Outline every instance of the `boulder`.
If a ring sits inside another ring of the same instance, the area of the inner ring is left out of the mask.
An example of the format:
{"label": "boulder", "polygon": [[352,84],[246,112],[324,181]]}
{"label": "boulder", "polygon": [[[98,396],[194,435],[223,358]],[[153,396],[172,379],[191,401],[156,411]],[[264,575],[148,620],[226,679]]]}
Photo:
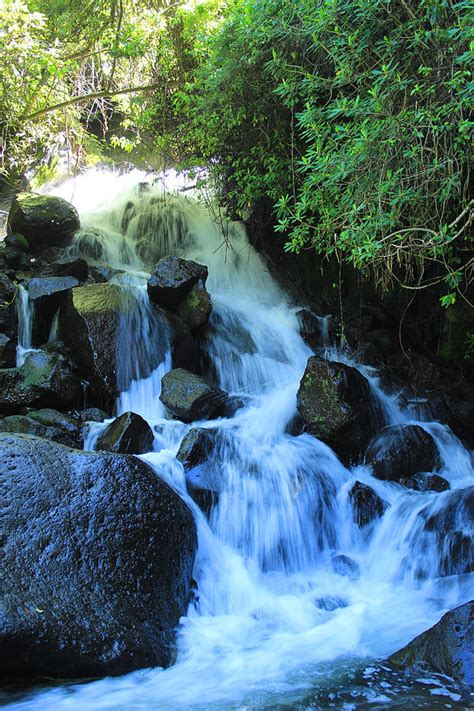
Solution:
{"label": "boulder", "polygon": [[199,282],[204,285],[207,279],[208,273],[207,267],[190,260],[186,260],[173,256],[163,257],[157,264],[147,284],[147,288],[150,300],[166,309],[175,310],[191,289]]}
{"label": "boulder", "polygon": [[96,445],[96,449],[110,452],[126,454],[140,454],[151,451],[153,445],[154,435],[149,425],[140,415],[133,412],[126,412],[118,417],[103,430],[98,439]]}
{"label": "boulder", "polygon": [[424,530],[434,536],[438,553],[438,575],[443,576],[468,574],[474,571],[474,486],[464,489],[458,489],[437,498],[433,505],[424,510],[423,515],[425,517]]}
{"label": "boulder", "polygon": [[15,335],[16,328],[15,307],[15,302],[18,288],[12,280],[4,272],[0,272],[0,329],[6,336],[11,337]]}
{"label": "boulder", "polygon": [[373,488],[356,480],[349,493],[349,496],[353,510],[353,518],[359,527],[364,527],[382,516],[388,505],[388,504],[377,495]]}
{"label": "boulder", "polygon": [[[82,448],[82,430],[80,423],[74,422],[65,415],[56,411],[48,409],[30,412],[29,411],[28,416],[22,415],[14,415],[8,416],[0,420],[0,432],[20,433],[33,435],[57,442],[73,448]],[[56,417],[54,416],[48,417],[49,413],[55,413]],[[56,422],[60,424],[53,424]]]}
{"label": "boulder", "polygon": [[431,472],[440,466],[439,454],[435,443],[431,435],[418,425],[397,425],[384,428],[370,445],[366,453],[366,462],[371,465],[375,476],[380,479],[398,482],[409,486],[411,478],[418,474]]}
{"label": "boulder", "polygon": [[450,486],[448,481],[442,477],[436,474],[431,474],[419,473],[407,480],[403,480],[403,484],[409,488],[422,492],[431,491],[440,492],[449,490]]}
{"label": "boulder", "polygon": [[227,393],[209,384],[202,378],[181,368],[170,370],[162,379],[162,390],[160,398],[168,410],[177,418],[184,422],[190,422],[201,419],[217,416],[227,401]]}
{"label": "boulder", "polygon": [[205,428],[193,428],[185,436],[182,441],[176,457],[182,462],[185,473],[187,489],[190,495],[200,508],[209,516],[213,506],[218,502],[221,485],[221,469],[214,455],[216,444],[217,429]]}
{"label": "boulder", "polygon": [[22,367],[5,369],[0,370],[0,412],[8,413],[15,412],[24,407],[52,407],[72,405],[80,401],[82,391],[81,382],[72,372],[68,362],[62,355],[40,351],[28,352]]}
{"label": "boulder", "polygon": [[87,280],[89,272],[89,267],[86,260],[81,257],[69,257],[61,257],[51,263],[46,271],[51,273],[52,276],[65,277],[73,277],[80,282],[83,282]]}
{"label": "boulder", "polygon": [[411,641],[408,645],[391,656],[389,660],[392,664],[417,673],[422,672],[436,672],[452,678],[459,684],[461,690],[467,697],[474,692],[474,600],[449,611],[432,627]]}
{"label": "boulder", "polygon": [[23,251],[24,252],[28,252],[29,248],[29,243],[25,236],[21,234],[15,233],[11,233],[6,236],[4,241],[5,245],[15,250]]}
{"label": "boulder", "polygon": [[82,452],[27,435],[1,434],[0,439],[0,472],[3,557],[2,562],[3,583],[0,594],[0,672],[4,677],[37,675],[64,678],[123,674],[142,667],[167,666],[174,661],[174,629],[187,608],[196,543],[196,529],[191,512],[177,494],[142,461],[132,456],[99,452]]}
{"label": "boulder", "polygon": [[59,336],[70,349],[79,372],[88,379],[92,386],[92,392],[98,399],[99,404],[104,404],[107,410],[109,404],[115,400],[119,392],[119,386],[117,380],[117,352],[123,347],[122,340],[125,334],[122,325],[124,312],[127,308],[128,301],[124,298],[120,286],[104,283],[77,287],[68,292],[59,314]]}
{"label": "boulder", "polygon": [[190,329],[177,315],[171,312],[167,312],[166,316],[172,328],[172,363],[174,368],[183,368],[198,375],[202,375],[202,370],[203,354]]}
{"label": "boulder", "polygon": [[28,241],[30,250],[35,251],[43,246],[65,246],[74,232],[81,226],[77,212],[73,206],[65,200],[59,197],[27,192],[20,192],[15,197],[9,214],[8,227],[11,232],[21,233]]}
{"label": "boulder", "polygon": [[102,422],[110,416],[107,413],[99,408],[92,407],[88,407],[78,413],[77,413],[80,418],[82,422]]}
{"label": "boulder", "polygon": [[297,408],[307,431],[328,444],[345,460],[355,460],[362,454],[374,432],[375,420],[368,381],[356,368],[340,363],[312,356],[308,361],[297,395]]}
{"label": "boulder", "polygon": [[27,282],[28,298],[34,309],[33,333],[32,338],[35,345],[47,341],[51,326],[54,316],[64,301],[69,290],[79,285],[79,281],[75,277],[69,276],[53,276],[49,277],[36,277],[31,279]]}
{"label": "boulder", "polygon": [[197,331],[208,322],[212,309],[212,302],[209,294],[201,282],[192,287],[181,303],[178,306],[176,312],[183,322],[193,331]]}
{"label": "boulder", "polygon": [[4,333],[0,333],[0,368],[7,368],[14,367],[15,364],[16,354],[15,342],[14,342],[13,338]]}

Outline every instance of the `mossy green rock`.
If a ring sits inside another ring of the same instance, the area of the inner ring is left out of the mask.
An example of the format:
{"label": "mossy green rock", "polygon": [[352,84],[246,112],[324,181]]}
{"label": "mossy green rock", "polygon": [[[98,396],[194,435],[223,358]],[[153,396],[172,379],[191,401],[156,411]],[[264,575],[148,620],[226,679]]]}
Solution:
{"label": "mossy green rock", "polygon": [[118,453],[131,454],[141,454],[152,450],[154,437],[151,429],[147,422],[139,414],[132,412],[126,412],[118,417],[103,430],[98,439],[96,445],[96,450],[101,450]]}
{"label": "mossy green rock", "polygon": [[[82,429],[80,424],[72,420],[65,415],[54,410],[47,409],[28,413],[28,416],[20,415],[14,415],[8,416],[0,420],[0,432],[11,433],[20,433],[38,436],[74,448],[82,448]],[[48,413],[55,413],[54,417],[48,417]],[[41,417],[42,413],[47,413],[45,417]]]}
{"label": "mossy green rock", "polygon": [[59,337],[69,348],[78,370],[91,383],[93,390],[99,398],[99,404],[106,404],[115,399],[119,391],[117,379],[117,355],[120,348],[126,346],[122,341],[124,336],[121,317],[126,311],[128,307],[123,295],[123,291],[116,285],[101,283],[77,287],[68,292],[59,314]]}
{"label": "mossy green rock", "polygon": [[9,230],[14,233],[21,233],[28,241],[31,251],[44,246],[65,246],[74,232],[81,227],[78,214],[74,207],[63,198],[28,192],[20,192],[15,197],[9,214],[8,223]]}
{"label": "mossy green rock", "polygon": [[183,322],[187,324],[192,331],[196,331],[208,322],[212,309],[212,303],[211,298],[205,287],[200,282],[191,289],[183,300],[179,305],[176,312]]}
{"label": "mossy green rock", "polygon": [[162,379],[162,390],[160,398],[170,412],[183,422],[191,422],[195,420],[204,419],[217,414],[224,406],[228,398],[227,393],[209,384],[202,378],[181,368],[171,370]]}
{"label": "mossy green rock", "polygon": [[82,390],[80,381],[72,372],[68,362],[62,355],[41,351],[27,353],[25,361],[21,367],[0,370],[0,411],[7,413],[15,412],[24,407],[62,406],[75,404],[79,402]]}
{"label": "mossy green rock", "polygon": [[438,623],[417,637],[405,647],[391,656],[388,660],[397,666],[418,672],[428,670],[447,675],[457,681],[466,696],[474,691],[474,600],[452,610],[444,615]]}
{"label": "mossy green rock", "polygon": [[309,358],[297,395],[297,408],[307,431],[328,444],[345,459],[358,458],[365,449],[373,430],[372,418],[370,408],[370,390],[367,380],[353,367],[314,356]]}

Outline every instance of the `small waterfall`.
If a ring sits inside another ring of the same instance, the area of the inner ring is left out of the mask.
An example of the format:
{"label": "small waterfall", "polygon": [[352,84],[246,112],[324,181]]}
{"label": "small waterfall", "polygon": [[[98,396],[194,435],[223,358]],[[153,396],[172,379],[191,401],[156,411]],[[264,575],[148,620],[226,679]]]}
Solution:
{"label": "small waterfall", "polygon": [[34,307],[29,298],[28,291],[22,283],[18,288],[16,306],[17,304],[18,334],[18,339],[16,361],[17,367],[21,366],[24,362],[26,354],[32,349],[32,332],[34,312]]}
{"label": "small waterfall", "polygon": [[[126,176],[92,173],[67,184],[57,192],[75,203],[81,214],[82,229],[70,250],[121,271],[113,279],[123,289],[124,309],[119,377],[122,389],[116,411],[139,412],[155,430],[154,451],[142,456],[192,506],[198,530],[199,546],[195,569],[199,598],[181,625],[177,665],[167,670],[148,670],[130,676],[44,692],[39,698],[48,709],[84,708],[101,709],[296,707],[311,687],[337,689],[347,667],[363,669],[364,658],[384,658],[435,622],[446,610],[472,597],[473,575],[444,575],[442,568],[445,553],[429,523],[440,511],[457,502],[474,480],[470,455],[444,424],[419,420],[419,413],[401,405],[400,395],[386,393],[375,370],[330,345],[328,318],[320,319],[326,356],[357,368],[368,379],[380,419],[379,426],[418,423],[434,437],[443,463],[441,474],[453,488],[443,493],[417,492],[375,478],[367,465],[347,469],[328,446],[307,434],[294,434],[297,390],[311,351],[300,336],[296,312],[248,242],[243,227],[229,222],[224,231],[198,199],[164,191],[162,184],[135,172]],[[203,346],[219,385],[244,403],[233,416],[189,425],[169,419],[160,401],[161,378],[171,367],[170,332],[160,312],[149,304],[145,287],[147,274],[158,259],[170,252],[208,265],[213,310]],[[187,494],[183,467],[175,457],[181,441],[192,425],[212,428],[216,447],[209,465],[219,482],[219,496],[208,521]],[[356,480],[371,487],[386,505],[383,515],[361,530],[353,519],[349,493]],[[343,575],[333,561],[341,555],[352,559],[354,575]],[[104,423],[90,424],[84,447],[91,450]],[[466,540],[474,535],[460,513],[454,523]],[[342,709],[355,707],[349,689]]]}

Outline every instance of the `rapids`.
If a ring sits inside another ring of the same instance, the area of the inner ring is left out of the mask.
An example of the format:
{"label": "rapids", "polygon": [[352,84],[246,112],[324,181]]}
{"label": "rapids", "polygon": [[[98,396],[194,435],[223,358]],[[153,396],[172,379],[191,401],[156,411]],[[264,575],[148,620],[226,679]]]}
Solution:
{"label": "rapids", "polygon": [[[423,530],[421,512],[435,510],[451,493],[419,493],[374,478],[366,465],[347,470],[329,447],[308,434],[295,434],[296,394],[310,351],[299,334],[296,307],[271,277],[262,259],[249,244],[242,225],[223,222],[171,172],[158,181],[135,171],[126,175],[91,172],[50,191],[72,201],[80,213],[82,227],[69,251],[109,265],[118,271],[112,280],[123,288],[123,298],[133,304],[126,322],[127,346],[120,358],[121,393],[117,403],[117,414],[131,409],[146,418],[155,431],[154,450],[141,456],[186,499],[196,518],[199,543],[194,575],[198,585],[197,595],[180,627],[177,662],[172,668],[145,670],[123,677],[78,684],[58,684],[7,699],[8,708],[109,710],[279,708],[436,708],[455,707],[458,698],[445,679],[423,679],[416,688],[378,663],[437,621],[444,612],[474,597],[474,575],[438,578],[439,553],[433,535]],[[145,282],[156,260],[171,253],[208,265],[213,311],[204,346],[220,387],[243,400],[244,406],[231,417],[187,425],[168,418],[159,397],[161,377],[171,368],[170,335],[166,325],[148,301]],[[175,457],[184,434],[194,426],[218,428],[219,475],[225,486],[208,522],[186,492],[183,468]],[[425,420],[420,423],[434,436],[444,464],[441,473],[454,490],[474,484],[471,456],[445,425]],[[397,393],[384,393],[375,371],[329,344],[327,319],[321,318],[327,356],[356,366],[368,379],[381,415],[380,425],[414,422],[421,416],[403,407]],[[353,523],[347,494],[356,479],[367,483],[390,504],[383,517],[362,531]],[[357,581],[334,573],[330,559],[335,552],[356,559],[362,573]],[[31,345],[31,317],[24,297],[20,299],[20,356]],[[104,423],[90,423],[84,447],[91,450]]]}

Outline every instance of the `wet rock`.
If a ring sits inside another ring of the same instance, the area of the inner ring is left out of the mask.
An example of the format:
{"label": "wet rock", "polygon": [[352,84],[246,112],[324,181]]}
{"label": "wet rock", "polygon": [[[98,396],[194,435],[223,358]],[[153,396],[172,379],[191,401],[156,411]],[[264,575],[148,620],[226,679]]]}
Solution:
{"label": "wet rock", "polygon": [[346,555],[340,554],[332,556],[331,562],[333,571],[337,574],[346,577],[354,581],[360,577],[360,566],[355,560]]}
{"label": "wet rock", "polygon": [[72,372],[68,361],[61,355],[39,351],[28,353],[22,366],[18,368],[12,368],[0,370],[0,412],[9,413],[17,411],[23,407],[52,407],[68,405],[72,405],[80,400],[82,390],[80,381]]}
{"label": "wet rock", "polygon": [[442,477],[436,474],[429,475],[421,473],[415,475],[409,479],[403,482],[404,485],[415,490],[424,492],[429,491],[441,492],[451,489],[448,481]]}
{"label": "wet rock", "polygon": [[386,509],[388,504],[377,495],[373,488],[356,480],[349,493],[349,497],[353,508],[353,516],[354,520],[357,524],[361,528],[369,524],[376,519],[381,517]]}
{"label": "wet rock", "polygon": [[122,342],[124,335],[121,328],[122,317],[127,307],[127,302],[123,300],[120,287],[112,284],[92,284],[84,286],[77,287],[68,292],[59,314],[59,336],[71,350],[72,356],[79,372],[88,379],[92,386],[92,392],[98,399],[100,404],[105,404],[107,409],[108,403],[114,401],[119,391],[117,380],[117,352],[124,346]]}
{"label": "wet rock", "polygon": [[21,234],[17,233],[11,233],[6,236],[4,242],[10,248],[24,252],[28,252],[29,248],[29,243],[25,236]]}
{"label": "wet rock", "polygon": [[16,195],[11,208],[8,220],[9,231],[20,233],[28,240],[30,249],[34,251],[41,247],[50,245],[63,246],[69,242],[71,236],[80,226],[78,214],[74,207],[64,199],[52,196],[26,192],[21,192]]}
{"label": "wet rock", "polygon": [[189,327],[175,314],[167,311],[167,318],[172,328],[172,360],[173,368],[183,368],[198,375],[202,375],[202,367],[203,355],[199,346],[193,336]]}
{"label": "wet rock", "polygon": [[8,416],[0,420],[0,432],[19,433],[33,435],[57,442],[73,448],[82,448],[82,429],[81,425],[65,415],[54,410],[48,409],[42,410],[29,412],[27,416],[23,415],[16,415]]}
{"label": "wet rock", "polygon": [[11,337],[15,334],[16,329],[15,308],[15,301],[17,294],[18,287],[7,275],[5,272],[0,272],[0,330],[8,336]]}
{"label": "wet rock", "polygon": [[191,289],[199,282],[204,285],[207,279],[208,272],[207,267],[190,260],[186,260],[172,256],[161,258],[157,264],[147,284],[147,288],[150,300],[163,307],[174,311]]}
{"label": "wet rock", "polygon": [[96,449],[111,452],[126,454],[141,454],[152,450],[154,437],[151,429],[147,422],[139,415],[133,412],[125,412],[117,418],[105,428],[97,440]]}
{"label": "wet rock", "polygon": [[102,422],[110,416],[107,413],[99,408],[92,407],[88,407],[83,410],[78,414],[82,422]]}
{"label": "wet rock", "polygon": [[49,265],[49,270],[53,276],[73,277],[80,282],[83,282],[87,280],[89,272],[89,267],[86,260],[80,257],[62,257]]}
{"label": "wet rock", "polygon": [[125,455],[97,452],[85,453],[31,436],[2,434],[0,438],[0,470],[4,581],[0,594],[0,669],[3,676],[53,675],[61,678],[124,674],[140,667],[167,666],[174,661],[174,629],[187,607],[196,545],[196,533],[192,514],[178,495],[141,460]]}
{"label": "wet rock", "polygon": [[374,431],[374,419],[370,397],[370,390],[368,382],[355,368],[341,363],[329,361],[314,356],[309,358],[297,395],[297,408],[307,431],[328,444],[345,460],[356,460],[364,450]]}
{"label": "wet rock", "polygon": [[32,334],[33,344],[38,345],[47,340],[51,327],[54,316],[64,301],[69,290],[79,285],[79,281],[75,278],[70,276],[52,276],[50,277],[38,277],[30,279],[27,283],[28,297],[34,308],[33,332]]}
{"label": "wet rock", "polygon": [[366,460],[372,467],[375,476],[380,479],[398,482],[408,486],[411,478],[420,473],[431,472],[440,466],[439,454],[435,443],[431,435],[418,425],[398,425],[384,428],[374,441],[370,445],[366,454]]}
{"label": "wet rock", "polygon": [[461,690],[467,694],[474,691],[474,600],[452,610],[444,615],[438,623],[411,641],[408,645],[391,656],[388,660],[395,665],[418,673],[424,671],[433,671],[452,677],[460,686]]}
{"label": "wet rock", "polygon": [[216,444],[216,437],[218,430],[213,428],[193,428],[184,437],[177,454],[177,459],[182,462],[186,477],[186,483],[189,494],[206,515],[209,516],[213,506],[218,502],[221,485],[220,467],[214,456]]}
{"label": "wet rock", "polygon": [[438,554],[438,574],[442,576],[468,574],[474,571],[474,487],[463,489],[458,489],[437,498],[435,504],[424,512],[425,519],[424,530],[431,533],[435,537]]}
{"label": "wet rock", "polygon": [[329,345],[335,341],[334,323],[329,317],[320,318],[307,309],[300,309],[295,316],[297,316],[301,335],[303,339],[310,348],[315,351]]}
{"label": "wet rock", "polygon": [[162,380],[162,391],[160,398],[170,412],[176,417],[184,422],[190,422],[218,415],[219,411],[224,405],[227,399],[227,393],[209,384],[202,378],[181,368],[177,368],[166,374]]}
{"label": "wet rock", "polygon": [[191,289],[177,308],[177,314],[188,327],[193,331],[197,331],[208,322],[212,309],[212,302],[209,294],[201,282],[191,288]]}
{"label": "wet rock", "polygon": [[14,339],[4,333],[0,333],[0,368],[7,368],[14,367],[15,363],[16,349]]}

